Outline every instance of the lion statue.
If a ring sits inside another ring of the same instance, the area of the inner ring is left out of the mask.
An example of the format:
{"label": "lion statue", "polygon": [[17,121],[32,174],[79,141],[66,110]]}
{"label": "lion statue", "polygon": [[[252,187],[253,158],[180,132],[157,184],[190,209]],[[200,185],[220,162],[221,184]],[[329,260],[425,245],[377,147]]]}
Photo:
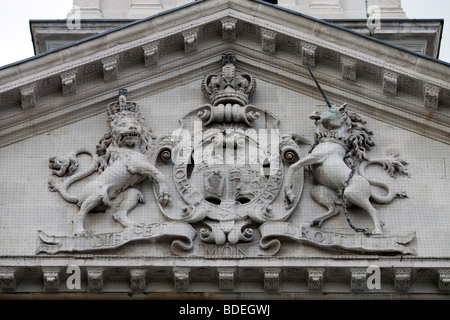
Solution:
{"label": "lion statue", "polygon": [[[102,204],[106,205],[114,220],[124,227],[134,224],[128,217],[128,213],[139,203],[145,202],[141,192],[133,187],[148,177],[156,183],[158,200],[162,205],[167,205],[170,200],[169,190],[164,176],[152,163],[151,158],[152,147],[156,144],[156,138],[144,123],[144,119],[140,114],[136,103],[126,101],[126,89],[120,89],[118,101],[108,105],[108,119],[110,131],[104,135],[97,146],[95,155],[83,147],[65,158],[51,157],[49,165],[55,176],[70,176],[60,181],[49,179],[49,186],[51,191],[58,191],[65,200],[73,203],[77,203],[80,208],[74,220],[74,236],[85,234],[84,221],[87,213]],[[100,173],[93,181],[87,183],[78,195],[70,194],[67,189],[75,182],[90,175],[96,171]],[[72,175],[76,171],[78,164],[77,156],[83,153],[91,154],[93,160],[89,169]]]}
{"label": "lion statue", "polygon": [[[311,148],[309,154],[290,166],[286,177],[285,194],[288,205],[293,203],[295,196],[292,190],[293,178],[296,171],[303,167],[308,167],[317,185],[312,191],[312,198],[321,205],[327,208],[328,212],[310,222],[311,226],[321,226],[324,221],[338,214],[337,203],[346,206],[356,205],[369,213],[374,223],[373,233],[365,232],[369,235],[381,235],[384,224],[378,217],[377,211],[370,202],[370,198],[378,203],[387,204],[397,197],[406,197],[406,193],[396,191],[386,184],[366,178],[365,170],[369,165],[376,164],[381,165],[393,177],[400,175],[409,175],[406,168],[407,162],[396,155],[392,155],[386,159],[369,161],[367,152],[375,145],[371,138],[372,132],[365,127],[365,123],[357,113],[346,111],[346,104],[339,106],[333,105],[325,111],[316,111],[310,117],[316,124],[315,143]],[[371,185],[380,187],[386,190],[386,195],[380,195],[372,190]],[[365,229],[357,230],[349,222],[350,226],[357,231],[366,231]]]}

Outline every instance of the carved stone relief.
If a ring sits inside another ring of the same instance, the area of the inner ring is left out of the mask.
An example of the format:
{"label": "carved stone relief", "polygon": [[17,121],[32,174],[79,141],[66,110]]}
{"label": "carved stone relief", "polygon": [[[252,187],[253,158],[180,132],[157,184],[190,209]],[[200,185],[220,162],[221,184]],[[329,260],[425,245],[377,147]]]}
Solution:
{"label": "carved stone relief", "polygon": [[[285,241],[305,242],[320,248],[362,252],[415,254],[415,249],[408,245],[415,237],[414,230],[404,235],[383,235],[383,224],[369,199],[387,205],[395,198],[405,198],[407,193],[367,177],[366,168],[370,166],[381,166],[392,176],[408,176],[407,163],[397,155],[384,159],[369,159],[368,153],[375,144],[371,138],[373,134],[359,115],[346,109],[346,105],[339,106],[331,105],[324,111],[318,111],[310,116],[316,126],[314,142],[307,153],[309,141],[296,133],[280,136],[279,119],[273,114],[248,103],[256,90],[256,81],[253,75],[236,71],[236,56],[225,53],[222,57],[222,71],[205,75],[201,84],[201,90],[211,103],[194,109],[182,118],[180,127],[171,134],[160,136],[151,132],[140,113],[138,103],[127,101],[127,90],[121,89],[117,102],[111,102],[107,108],[107,118],[110,129],[99,142],[95,152],[82,147],[65,157],[52,156],[49,163],[53,176],[49,181],[50,191],[57,191],[67,201],[81,206],[74,219],[73,235],[55,236],[38,231],[42,242],[36,251],[53,254],[64,251],[92,251],[117,248],[133,241],[170,241],[172,253],[181,256],[196,256],[210,258],[241,258],[276,255]],[[144,182],[148,178],[153,182],[154,202],[166,220],[156,223],[135,222],[129,215],[137,205],[143,205],[144,196],[135,186]],[[286,222],[288,218],[306,209],[299,205],[304,183],[304,168],[308,169],[316,184],[309,196],[329,211],[310,221]],[[100,205],[106,206],[107,212],[123,229],[117,232],[98,234],[90,232],[84,224],[86,215]],[[347,213],[355,206],[364,209],[373,221],[373,231],[354,227]],[[327,220],[337,215],[341,211],[345,212],[350,232],[319,229]],[[174,284],[178,289],[188,288],[189,270],[174,268]],[[279,273],[268,268],[264,273],[266,290],[277,290]],[[72,184],[89,176],[95,172],[100,174],[84,186],[79,194],[72,194],[67,190]],[[324,271],[311,269],[309,273],[309,286],[320,290]],[[233,288],[234,271],[224,269],[220,274],[221,288]],[[91,167],[79,173],[77,156],[83,153],[90,154],[93,159]],[[137,289],[143,285],[142,276],[135,272],[129,275],[133,285]],[[371,184],[386,189],[386,196],[371,191]],[[332,170],[326,167],[330,161],[335,164]]]}
{"label": "carved stone relief", "polygon": [[129,273],[130,273],[130,286],[132,290],[144,290],[146,287],[146,270],[140,269],[131,269]]}
{"label": "carved stone relief", "polygon": [[406,292],[410,289],[411,283],[411,268],[399,268],[395,270],[395,275],[394,284],[395,288],[397,291]]}
{"label": "carved stone relief", "polygon": [[438,110],[439,108],[439,94],[441,90],[440,88],[430,84],[426,84],[425,87],[425,92],[424,103],[425,107],[429,109]]}
{"label": "carved stone relief", "polygon": [[191,53],[197,51],[198,47],[198,34],[199,28],[195,28],[190,30],[183,32],[182,33],[184,40],[184,51],[186,54]]}
{"label": "carved stone relief", "polygon": [[173,271],[174,275],[174,283],[175,289],[180,290],[184,290],[188,289],[189,285],[189,278],[190,268],[186,267],[174,267]]}
{"label": "carved stone relief", "polygon": [[76,93],[77,86],[77,82],[76,78],[77,70],[71,70],[71,71],[61,74],[62,87],[64,96],[65,95],[67,95]]}
{"label": "carved stone relief", "polygon": [[263,28],[261,28],[262,50],[272,53],[276,53],[276,39],[277,33],[274,31]]}
{"label": "carved stone relief", "polygon": [[49,291],[55,291],[59,289],[60,281],[60,272],[61,272],[60,268],[56,267],[43,267],[42,269],[44,284],[44,290]]}
{"label": "carved stone relief", "polygon": [[153,42],[146,45],[142,46],[144,53],[145,66],[148,67],[156,65],[158,63],[159,45],[159,41],[155,42]]}
{"label": "carved stone relief", "polygon": [[398,73],[386,70],[382,70],[382,88],[384,93],[393,94],[393,95],[397,94],[398,83],[398,79],[399,75]]}
{"label": "carved stone relief", "polygon": [[274,291],[278,290],[280,282],[280,278],[281,268],[265,268],[264,271],[264,286],[265,290],[270,291]]}
{"label": "carved stone relief", "polygon": [[106,82],[110,82],[117,79],[118,77],[118,62],[119,58],[116,54],[115,56],[108,57],[104,59],[102,59],[103,69],[103,73],[104,79]]}
{"label": "carved stone relief", "polygon": [[223,40],[236,40],[236,24],[238,20],[235,18],[229,17],[225,17],[220,20],[222,24],[222,36]]}
{"label": "carved stone relief", "polygon": [[36,105],[36,96],[35,87],[37,87],[33,84],[24,87],[20,89],[22,108],[25,109],[37,106]]}

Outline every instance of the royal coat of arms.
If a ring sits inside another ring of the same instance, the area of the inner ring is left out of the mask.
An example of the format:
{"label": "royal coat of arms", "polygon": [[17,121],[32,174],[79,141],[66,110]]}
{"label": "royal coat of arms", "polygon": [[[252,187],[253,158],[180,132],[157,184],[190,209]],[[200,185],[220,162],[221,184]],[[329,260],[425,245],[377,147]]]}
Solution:
{"label": "royal coat of arms", "polygon": [[[181,210],[179,205],[159,205],[167,219],[200,224],[200,238],[202,242],[218,244],[251,242],[255,240],[254,227],[269,221],[283,221],[289,217],[296,206],[286,207],[283,192],[283,176],[287,166],[296,157],[300,157],[300,150],[293,140],[280,144],[279,121],[275,116],[248,103],[256,88],[256,81],[252,75],[236,72],[234,55],[224,55],[222,73],[205,75],[202,84],[202,91],[212,102],[187,114],[181,121],[177,147],[172,150],[173,168],[162,172],[173,176],[176,195],[172,196],[173,204],[182,203]],[[303,186],[303,172],[297,172],[296,179],[297,183],[293,192],[299,197]],[[284,152],[280,155],[280,145]]]}
{"label": "royal coat of arms", "polygon": [[[383,235],[383,225],[369,199],[386,204],[396,198],[406,197],[406,193],[398,191],[365,177],[365,168],[371,165],[380,165],[393,176],[407,175],[407,162],[396,155],[384,160],[369,160],[367,153],[374,144],[362,118],[342,106],[331,105],[321,91],[328,105],[327,110],[314,113],[310,117],[316,124],[315,140],[311,142],[297,134],[280,135],[279,120],[274,114],[249,103],[256,89],[256,80],[251,74],[236,71],[236,57],[232,54],[223,54],[221,72],[208,74],[202,79],[201,90],[210,102],[187,113],[180,121],[180,127],[171,134],[159,136],[147,127],[136,103],[127,101],[127,90],[120,90],[118,101],[108,104],[108,122],[111,129],[100,141],[94,153],[82,147],[66,157],[50,157],[52,176],[49,182],[51,191],[58,191],[66,201],[78,204],[80,208],[74,219],[73,235],[53,236],[39,230],[40,243],[36,252],[51,253],[113,249],[137,240],[170,240],[172,252],[177,255],[204,256],[218,254],[217,247],[221,247],[225,257],[234,249],[244,257],[277,254],[282,240],[306,242],[319,247],[365,252],[414,254],[415,250],[407,245],[415,238],[414,230],[405,236]],[[160,223],[147,224],[134,222],[131,214],[136,205],[142,205],[146,196],[134,187],[148,179],[153,182],[155,201],[165,220]],[[305,180],[305,172],[309,172],[316,185],[310,197],[329,211],[322,215],[318,211],[316,219],[298,224],[288,221],[292,214],[301,215],[303,209],[299,204]],[[120,232],[101,234],[90,233],[84,224],[84,217],[97,206],[104,206],[112,216],[124,229]],[[351,225],[347,208],[357,206],[368,212],[373,221],[375,231],[369,232]],[[352,230],[345,234],[320,229],[325,221],[337,215],[342,209]],[[68,186],[98,171],[97,179],[86,184],[79,195],[69,194]],[[78,172],[77,155],[88,152],[94,159],[88,171]],[[388,195],[382,196],[371,191],[371,184],[386,189]]]}

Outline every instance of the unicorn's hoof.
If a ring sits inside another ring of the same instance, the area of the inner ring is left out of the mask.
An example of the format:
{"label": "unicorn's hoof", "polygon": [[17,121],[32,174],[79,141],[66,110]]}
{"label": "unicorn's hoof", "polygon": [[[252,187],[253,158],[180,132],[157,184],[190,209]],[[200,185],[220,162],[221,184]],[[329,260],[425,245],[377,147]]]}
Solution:
{"label": "unicorn's hoof", "polygon": [[372,233],[372,235],[382,235],[383,233],[384,232],[380,229],[382,228],[376,228]]}

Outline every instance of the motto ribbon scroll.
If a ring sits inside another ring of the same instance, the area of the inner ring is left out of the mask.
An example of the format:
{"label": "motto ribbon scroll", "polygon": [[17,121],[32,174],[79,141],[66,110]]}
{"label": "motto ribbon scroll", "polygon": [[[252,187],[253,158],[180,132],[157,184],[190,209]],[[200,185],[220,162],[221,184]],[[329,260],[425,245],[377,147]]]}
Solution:
{"label": "motto ribbon scroll", "polygon": [[71,237],[63,236],[48,236],[43,231],[39,231],[39,237],[44,243],[39,244],[36,253],[44,252],[51,254],[55,254],[59,252],[79,252],[92,251],[106,249],[114,249],[122,246],[130,242],[146,240],[167,239],[172,240],[171,247],[172,251],[187,251],[193,248],[193,241],[196,235],[196,231],[187,223],[183,222],[165,222],[161,223],[152,223],[148,224],[142,223],[133,225],[117,232],[97,234],[88,233],[80,236]]}
{"label": "motto ribbon scroll", "polygon": [[340,248],[345,250],[369,253],[393,253],[398,252],[404,254],[416,254],[416,249],[405,246],[415,238],[415,231],[403,236],[385,236],[367,237],[361,234],[348,234],[324,231],[313,228],[307,224],[303,224],[299,226],[290,223],[280,222],[267,222],[259,227],[261,234],[260,246],[264,249],[269,249],[277,251],[281,247],[281,243],[280,239],[287,239],[291,240],[304,241],[316,246],[327,248]]}

